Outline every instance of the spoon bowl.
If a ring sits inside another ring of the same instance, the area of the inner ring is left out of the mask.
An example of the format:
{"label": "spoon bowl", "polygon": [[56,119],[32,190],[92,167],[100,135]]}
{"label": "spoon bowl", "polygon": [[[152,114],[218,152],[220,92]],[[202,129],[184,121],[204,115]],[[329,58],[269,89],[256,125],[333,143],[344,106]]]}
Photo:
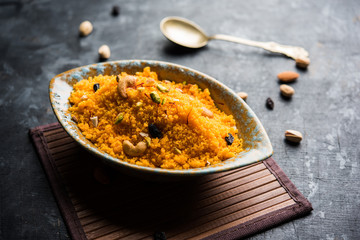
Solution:
{"label": "spoon bowl", "polygon": [[200,26],[193,22],[184,18],[176,17],[167,17],[162,20],[160,24],[160,28],[165,37],[171,41],[179,45],[190,48],[200,48],[205,46],[208,42],[209,38],[206,33],[202,30]]}

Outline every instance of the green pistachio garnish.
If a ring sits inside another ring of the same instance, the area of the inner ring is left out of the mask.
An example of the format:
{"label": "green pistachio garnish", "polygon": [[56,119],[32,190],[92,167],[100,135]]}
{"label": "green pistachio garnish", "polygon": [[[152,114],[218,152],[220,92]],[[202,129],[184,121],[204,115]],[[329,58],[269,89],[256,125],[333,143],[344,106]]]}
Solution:
{"label": "green pistachio garnish", "polygon": [[123,119],[124,118],[124,114],[123,113],[119,113],[116,118],[115,120],[115,124],[119,124]]}
{"label": "green pistachio garnish", "polygon": [[151,144],[151,138],[147,136],[144,137],[144,138],[148,146],[152,145]]}
{"label": "green pistachio garnish", "polygon": [[165,87],[160,84],[157,84],[157,87],[159,91],[164,92],[168,92],[169,90]]}
{"label": "green pistachio garnish", "polygon": [[159,95],[156,91],[154,91],[150,93],[150,98],[151,96],[152,101],[158,104],[162,103],[161,102],[161,99]]}
{"label": "green pistachio garnish", "polygon": [[183,152],[181,150],[175,147],[174,146],[174,150],[177,154],[181,154]]}
{"label": "green pistachio garnish", "polygon": [[138,87],[137,90],[141,92],[145,90],[145,87]]}

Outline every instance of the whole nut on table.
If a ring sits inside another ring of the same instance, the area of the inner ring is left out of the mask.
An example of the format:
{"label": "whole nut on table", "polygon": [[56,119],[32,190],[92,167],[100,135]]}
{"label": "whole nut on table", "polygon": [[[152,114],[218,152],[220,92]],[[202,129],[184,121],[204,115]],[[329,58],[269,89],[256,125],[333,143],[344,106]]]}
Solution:
{"label": "whole nut on table", "polygon": [[277,75],[277,76],[279,80],[280,81],[286,83],[292,82],[296,80],[299,76],[299,74],[295,72],[291,71],[284,71],[286,72],[282,72]]}
{"label": "whole nut on table", "polygon": [[283,85],[280,85],[280,91],[283,96],[286,97],[290,98],[295,92],[295,90],[290,86],[285,84],[281,84]]}
{"label": "whole nut on table", "polygon": [[85,21],[81,23],[79,27],[79,31],[82,36],[86,36],[90,34],[93,30],[93,26],[91,22],[89,21]]}
{"label": "whole nut on table", "polygon": [[301,142],[302,138],[303,138],[302,134],[298,131],[294,130],[286,130],[285,133],[285,138],[289,141],[294,143],[298,143]]}
{"label": "whole nut on table", "polygon": [[248,94],[245,92],[238,92],[237,95],[245,101],[247,100]]}
{"label": "whole nut on table", "polygon": [[294,61],[296,61],[296,66],[300,68],[304,68],[303,69],[307,68],[310,63],[310,59],[308,58],[298,58]]}
{"label": "whole nut on table", "polygon": [[106,59],[110,58],[111,54],[111,53],[110,49],[108,45],[103,45],[99,48],[98,52],[101,59]]}

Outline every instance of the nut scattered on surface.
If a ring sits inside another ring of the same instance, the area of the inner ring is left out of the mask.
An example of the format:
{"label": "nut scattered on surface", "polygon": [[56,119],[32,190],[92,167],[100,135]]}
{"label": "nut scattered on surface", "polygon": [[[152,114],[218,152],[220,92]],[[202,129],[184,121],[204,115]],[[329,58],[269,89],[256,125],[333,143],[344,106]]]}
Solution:
{"label": "nut scattered on surface", "polygon": [[229,135],[225,137],[225,142],[226,140],[227,145],[232,145],[232,144],[234,140],[234,138],[232,134],[230,133],[227,134]]}
{"label": "nut scattered on surface", "polygon": [[180,154],[183,152],[179,149],[175,147],[174,148],[175,153]]}
{"label": "nut scattered on surface", "polygon": [[202,107],[202,111],[201,115],[209,118],[213,118],[214,116],[213,112],[205,107]]}
{"label": "nut scattered on surface", "polygon": [[85,93],[80,99],[83,101],[88,99],[88,97]]}
{"label": "nut scattered on surface", "polygon": [[102,184],[107,185],[111,183],[109,182],[111,182],[109,177],[106,173],[104,169],[99,167],[96,167],[94,170],[93,175],[96,180],[97,181]]}
{"label": "nut scattered on surface", "polygon": [[150,93],[150,98],[151,96],[152,101],[158,104],[162,103],[161,102],[161,99],[159,95],[156,91],[154,91]]}
{"label": "nut scattered on surface", "polygon": [[111,52],[109,46],[105,45],[103,45],[99,48],[98,52],[101,59],[106,59],[110,58],[111,54]]}
{"label": "nut scattered on surface", "polygon": [[78,120],[76,116],[72,116],[71,119],[76,123],[78,123]]}
{"label": "nut scattered on surface", "polygon": [[137,78],[134,76],[128,75],[124,77],[120,76],[119,77],[118,87],[118,91],[121,97],[126,98],[127,98],[127,95],[126,90],[128,87],[135,86]]}
{"label": "nut scattered on surface", "polygon": [[247,100],[248,94],[245,92],[238,92],[237,95],[245,101]]}
{"label": "nut scattered on surface", "polygon": [[274,108],[274,102],[273,101],[270,97],[266,99],[266,107],[271,110],[275,109]]}
{"label": "nut scattered on surface", "polygon": [[116,118],[115,121],[115,125],[120,123],[123,119],[124,118],[124,114],[123,113],[119,113]]}
{"label": "nut scattered on surface", "polygon": [[278,79],[282,82],[288,83],[291,82],[295,81],[299,76],[299,74],[295,72],[289,71],[284,71],[286,72],[282,72],[277,75]]}
{"label": "nut scattered on surface", "polygon": [[98,117],[96,116],[92,117],[90,119],[94,127],[97,127],[98,125]]}
{"label": "nut scattered on surface", "polygon": [[307,68],[310,63],[310,59],[308,58],[298,58],[294,61],[296,61],[296,66],[300,68],[304,68],[303,69]]}
{"label": "nut scattered on surface", "polygon": [[116,5],[114,5],[112,9],[112,12],[111,12],[113,16],[118,16],[120,12],[120,7]]}
{"label": "nut scattered on surface", "polygon": [[164,86],[160,84],[157,84],[157,87],[159,91],[164,92],[169,92],[169,89],[168,89]]}
{"label": "nut scattered on surface", "polygon": [[163,138],[163,134],[159,128],[154,124],[149,124],[148,127],[148,131],[151,138]]}
{"label": "nut scattered on surface", "polygon": [[286,130],[285,134],[285,138],[289,141],[291,142],[298,143],[302,140],[303,136],[302,135],[299,131],[293,130]]}
{"label": "nut scattered on surface", "polygon": [[93,85],[93,89],[95,93],[100,87],[99,83],[97,83]]}
{"label": "nut scattered on surface", "polygon": [[283,85],[280,85],[280,91],[283,96],[287,97],[291,97],[295,92],[295,90],[290,86],[285,84],[281,84]]}
{"label": "nut scattered on surface", "polygon": [[135,147],[130,141],[126,140],[123,143],[123,149],[124,153],[128,155],[129,156],[134,157],[143,155],[145,151],[147,148],[147,144],[144,142],[139,142]]}
{"label": "nut scattered on surface", "polygon": [[91,22],[89,21],[85,21],[81,23],[79,27],[79,31],[82,36],[86,36],[90,34],[93,30],[93,26]]}

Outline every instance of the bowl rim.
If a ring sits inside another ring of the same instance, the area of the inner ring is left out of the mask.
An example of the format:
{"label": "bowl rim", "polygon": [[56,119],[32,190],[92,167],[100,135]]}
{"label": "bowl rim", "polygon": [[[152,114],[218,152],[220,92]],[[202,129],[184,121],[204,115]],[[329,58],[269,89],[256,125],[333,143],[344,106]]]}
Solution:
{"label": "bowl rim", "polygon": [[[251,108],[231,89],[221,82],[206,74],[185,66],[169,62],[154,60],[143,60],[136,59],[132,60],[118,60],[96,63],[77,67],[58,74],[52,78],[49,84],[49,96],[52,108],[58,120],[67,133],[78,143],[87,150],[97,156],[102,160],[110,161],[105,163],[115,164],[128,169],[135,169],[141,172],[154,174],[158,173],[162,175],[173,176],[182,176],[190,174],[193,176],[198,175],[204,175],[212,173],[217,173],[236,169],[253,163],[262,161],[272,156],[273,152],[272,146],[266,131],[258,118]],[[124,161],[123,161],[97,149],[88,139],[87,141],[93,145],[90,146],[76,135],[69,125],[65,122],[70,120],[63,118],[58,110],[55,106],[55,101],[56,101],[53,87],[56,79],[73,72],[81,72],[82,69],[114,64],[126,64],[130,65],[135,64],[147,66],[164,65],[180,69],[187,72],[191,72],[201,76],[208,81],[218,84],[244,105],[244,107],[253,118],[263,135],[264,139],[261,141],[266,143],[266,151],[260,159],[244,162],[235,160],[233,164],[225,164],[228,160],[240,157],[241,153],[234,157],[217,164],[206,167],[186,169],[167,169],[141,166]]]}

